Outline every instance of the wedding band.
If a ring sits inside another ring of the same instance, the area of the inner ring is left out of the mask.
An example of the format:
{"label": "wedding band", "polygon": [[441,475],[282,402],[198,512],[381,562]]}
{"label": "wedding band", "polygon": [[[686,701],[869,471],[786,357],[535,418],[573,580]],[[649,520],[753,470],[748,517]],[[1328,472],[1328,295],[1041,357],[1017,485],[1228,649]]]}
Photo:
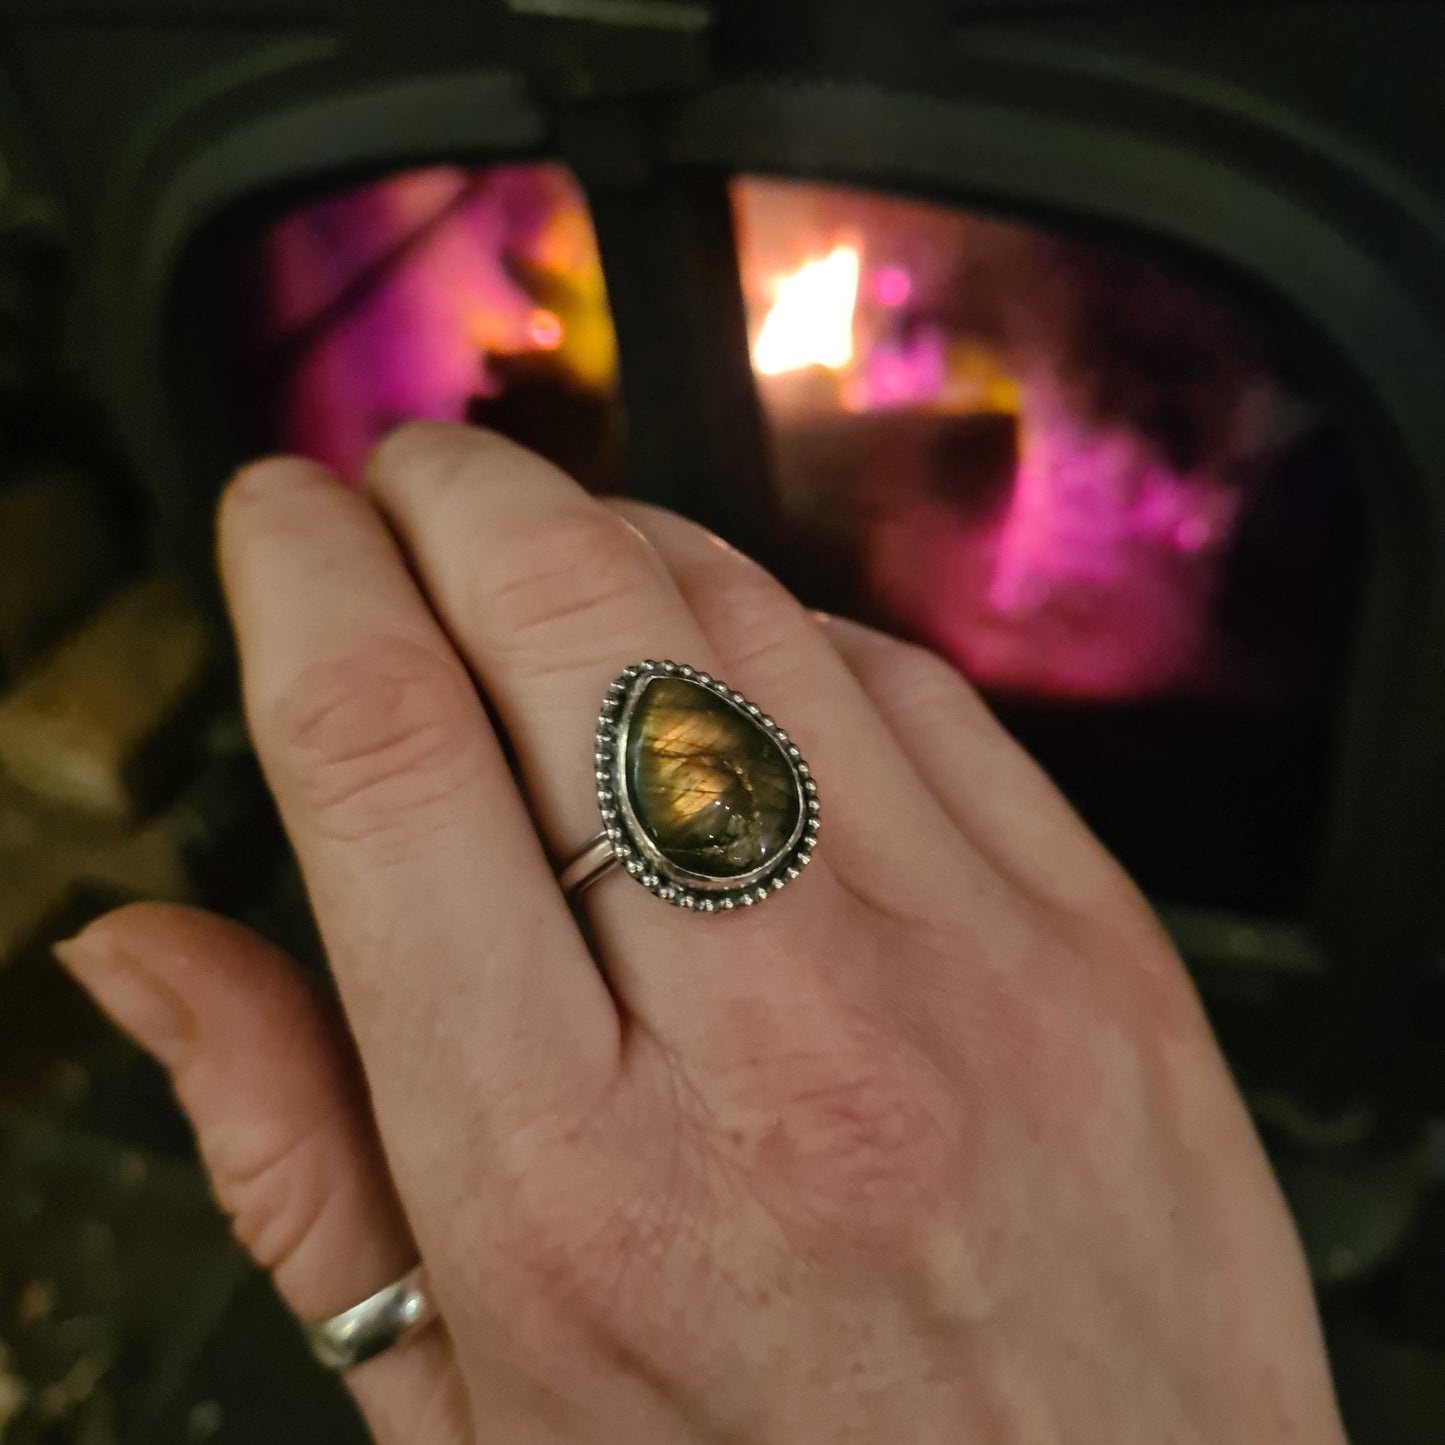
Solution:
{"label": "wedding band", "polygon": [[626,668],[606,690],[597,727],[594,759],[601,830],[558,871],[559,884],[570,903],[602,876],[619,867],[654,895],[678,907],[708,912],[755,906],[798,877],[813,855],[819,829],[817,788],[796,744],[758,706],[706,673],[672,662],[647,660]]}
{"label": "wedding band", "polygon": [[372,1358],[426,1327],[437,1317],[427,1287],[423,1266],[419,1265],[405,1275],[354,1306],[330,1318],[304,1323],[303,1330],[313,1353],[324,1367],[342,1372]]}

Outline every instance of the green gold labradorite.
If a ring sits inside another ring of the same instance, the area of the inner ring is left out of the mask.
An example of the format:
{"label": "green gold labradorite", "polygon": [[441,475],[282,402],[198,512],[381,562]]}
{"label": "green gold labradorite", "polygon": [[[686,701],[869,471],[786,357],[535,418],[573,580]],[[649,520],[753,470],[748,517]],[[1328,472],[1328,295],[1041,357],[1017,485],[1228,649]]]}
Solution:
{"label": "green gold labradorite", "polygon": [[599,798],[606,835],[619,862],[655,894],[679,906],[713,911],[757,904],[797,875],[810,857],[818,832],[816,789],[796,746],[759,708],[708,675],[675,663],[649,661],[625,670],[608,691],[599,723],[597,746]]}
{"label": "green gold labradorite", "polygon": [[778,859],[794,839],[803,809],[799,780],[781,749],[751,717],[697,682],[666,676],[648,679],[631,708],[623,780],[636,821],[669,863],[694,875],[730,879],[750,875]]}

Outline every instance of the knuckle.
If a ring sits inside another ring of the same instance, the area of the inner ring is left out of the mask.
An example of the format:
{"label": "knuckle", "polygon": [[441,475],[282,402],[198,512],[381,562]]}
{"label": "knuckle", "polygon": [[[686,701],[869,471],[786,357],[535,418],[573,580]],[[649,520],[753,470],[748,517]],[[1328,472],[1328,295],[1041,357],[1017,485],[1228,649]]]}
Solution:
{"label": "knuckle", "polygon": [[716,578],[705,581],[703,591],[735,642],[729,648],[729,664],[741,671],[776,677],[796,671],[800,658],[807,655],[804,644],[811,636],[813,624],[769,575],[751,563],[744,566],[718,566]]}
{"label": "knuckle", "polygon": [[498,552],[494,566],[479,580],[474,613],[483,620],[499,649],[523,662],[543,639],[550,649],[572,637],[585,649],[594,650],[598,639],[636,615],[639,602],[657,582],[656,569],[647,543],[620,519],[600,509],[576,513],[533,526],[510,539]]}
{"label": "knuckle", "polygon": [[319,1226],[331,1193],[330,1181],[334,1175],[325,1129],[318,1128],[268,1141],[253,1152],[241,1154],[225,1141],[203,1148],[215,1197],[230,1219],[237,1238],[260,1266],[269,1271],[283,1270],[303,1253]]}
{"label": "knuckle", "polygon": [[462,669],[423,642],[395,638],[376,641],[363,650],[316,662],[300,674],[276,703],[274,729],[304,808],[340,837],[364,836],[449,796],[467,763],[477,702]]}

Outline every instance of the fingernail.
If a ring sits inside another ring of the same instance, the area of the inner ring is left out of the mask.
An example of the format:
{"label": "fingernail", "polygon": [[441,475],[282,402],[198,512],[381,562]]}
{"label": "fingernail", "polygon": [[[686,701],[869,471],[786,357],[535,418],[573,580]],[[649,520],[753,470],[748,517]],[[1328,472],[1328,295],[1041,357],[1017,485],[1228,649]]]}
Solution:
{"label": "fingernail", "polygon": [[174,1067],[195,1032],[195,1019],[179,998],[145,963],[104,935],[88,928],[72,939],[53,945],[54,956],[122,1030],[166,1067]]}

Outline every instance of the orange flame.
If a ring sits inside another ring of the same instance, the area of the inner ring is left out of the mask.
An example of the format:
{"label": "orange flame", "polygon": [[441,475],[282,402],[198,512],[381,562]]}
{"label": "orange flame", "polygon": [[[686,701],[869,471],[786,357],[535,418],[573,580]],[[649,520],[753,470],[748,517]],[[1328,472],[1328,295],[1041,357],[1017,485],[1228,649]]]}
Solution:
{"label": "orange flame", "polygon": [[836,371],[847,367],[854,357],[853,326],[861,263],[858,247],[839,243],[828,256],[808,261],[792,273],[777,279],[775,299],[753,345],[754,366],[760,375],[773,376],[815,365]]}

